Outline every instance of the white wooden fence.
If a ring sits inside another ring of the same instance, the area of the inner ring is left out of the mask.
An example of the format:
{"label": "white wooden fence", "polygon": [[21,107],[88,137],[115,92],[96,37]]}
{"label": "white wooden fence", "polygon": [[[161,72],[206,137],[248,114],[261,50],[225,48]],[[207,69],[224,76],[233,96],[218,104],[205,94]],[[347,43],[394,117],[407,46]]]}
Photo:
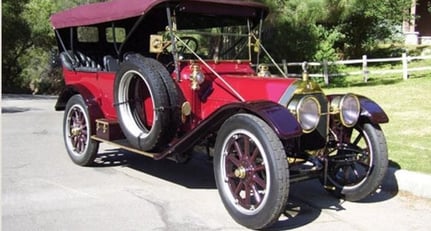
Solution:
{"label": "white wooden fence", "polygon": [[[346,60],[330,62],[326,61],[320,62],[311,62],[307,64],[310,66],[323,66],[323,73],[310,73],[309,76],[312,77],[320,77],[324,78],[324,82],[328,85],[331,77],[343,76],[352,75],[363,75],[364,82],[367,82],[370,74],[384,75],[385,74],[402,73],[402,77],[404,80],[408,79],[409,73],[417,71],[424,71],[431,70],[431,66],[409,68],[408,63],[414,60],[427,59],[431,59],[431,56],[423,56],[411,57],[404,53],[403,52],[402,57],[392,58],[388,58],[368,59],[366,55],[363,55],[362,59],[350,60]],[[329,65],[348,65],[350,64],[362,64],[362,69],[359,71],[344,73],[329,73]],[[380,70],[369,70],[368,63],[375,63],[378,62],[380,63],[385,62],[402,62],[402,69]],[[302,66],[304,62],[287,62],[284,60],[280,65],[285,73],[289,76],[297,77],[301,77],[301,74],[293,73],[288,73],[289,67],[294,66]]]}

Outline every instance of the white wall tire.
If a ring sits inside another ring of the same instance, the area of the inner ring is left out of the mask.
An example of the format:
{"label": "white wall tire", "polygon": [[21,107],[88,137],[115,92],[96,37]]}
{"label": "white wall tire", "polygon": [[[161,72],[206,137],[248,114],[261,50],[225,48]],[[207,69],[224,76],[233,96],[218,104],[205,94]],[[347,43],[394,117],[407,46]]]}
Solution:
{"label": "white wall tire", "polygon": [[270,226],[277,220],[284,209],[287,202],[289,189],[289,175],[288,164],[283,146],[281,142],[272,129],[262,120],[254,115],[244,114],[237,114],[228,119],[222,126],[218,133],[215,149],[214,166],[214,172],[219,193],[226,208],[235,221],[244,226],[254,229],[262,229]]}

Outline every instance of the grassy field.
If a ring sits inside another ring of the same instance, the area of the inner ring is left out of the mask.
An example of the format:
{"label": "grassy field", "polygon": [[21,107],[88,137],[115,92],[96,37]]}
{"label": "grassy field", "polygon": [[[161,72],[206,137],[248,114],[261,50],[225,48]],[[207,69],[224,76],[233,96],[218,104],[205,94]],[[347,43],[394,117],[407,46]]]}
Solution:
{"label": "grassy field", "polygon": [[431,173],[431,72],[424,72],[422,73],[412,74],[408,80],[402,80],[401,74],[390,76],[371,76],[369,82],[365,84],[361,82],[362,78],[358,77],[346,77],[346,87],[325,88],[325,93],[337,93],[350,92],[360,94],[369,97],[378,103],[385,111],[388,115],[390,120],[389,123],[381,125],[386,136],[389,150],[389,158],[394,164],[398,164],[401,168],[416,171],[427,173]]}

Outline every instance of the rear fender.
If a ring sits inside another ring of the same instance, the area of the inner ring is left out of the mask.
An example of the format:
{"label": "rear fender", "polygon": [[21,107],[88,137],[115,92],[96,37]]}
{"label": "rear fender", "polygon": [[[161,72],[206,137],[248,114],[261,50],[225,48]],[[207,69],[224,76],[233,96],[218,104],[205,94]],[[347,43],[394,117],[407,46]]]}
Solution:
{"label": "rear fender", "polygon": [[87,104],[88,105],[92,103],[92,101],[96,102],[97,103],[95,98],[91,92],[85,87],[79,84],[75,84],[73,85],[69,85],[64,88],[60,94],[58,98],[55,106],[55,110],[58,111],[64,111],[66,107],[66,105],[68,101],[73,95],[78,94],[82,95],[82,96]]}
{"label": "rear fender", "polygon": [[[90,118],[89,118],[92,124],[92,128],[96,128],[95,120],[100,118],[104,118],[104,115],[101,109],[98,101],[88,89],[83,86],[79,84],[70,85],[65,88],[60,94],[57,100],[55,107],[55,111],[63,111],[66,109],[66,105],[68,101],[73,95],[80,94],[83,98],[88,110]],[[95,129],[91,129],[93,134],[95,134]]]}
{"label": "rear fender", "polygon": [[[369,122],[373,124],[377,124],[386,123],[390,120],[389,119],[387,115],[384,111],[377,103],[370,99],[364,96],[360,95],[356,95],[358,98],[360,102],[361,109],[359,121],[362,122]],[[338,96],[342,96],[344,94],[335,94],[333,95],[328,95],[327,97],[329,101],[330,102],[334,97]]]}

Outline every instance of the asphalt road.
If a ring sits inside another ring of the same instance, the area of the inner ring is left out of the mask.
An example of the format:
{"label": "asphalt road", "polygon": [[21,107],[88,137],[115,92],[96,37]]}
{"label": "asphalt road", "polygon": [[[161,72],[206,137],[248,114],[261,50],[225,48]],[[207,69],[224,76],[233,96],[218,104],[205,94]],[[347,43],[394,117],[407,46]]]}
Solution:
{"label": "asphalt road", "polygon": [[[104,145],[100,148],[99,166],[90,168],[74,165],[67,155],[62,138],[62,125],[63,112],[54,112],[55,97],[12,96],[8,95],[2,98],[2,230],[109,230],[239,230],[244,229],[233,221],[224,208],[218,195],[213,176],[211,162],[203,155],[196,154],[188,164],[176,164],[170,161],[156,161]],[[431,217],[431,201],[398,191],[394,174],[390,173],[380,191],[362,202],[354,203],[337,200],[325,192],[317,181],[292,184],[286,212],[275,225],[274,230],[428,230]]]}

